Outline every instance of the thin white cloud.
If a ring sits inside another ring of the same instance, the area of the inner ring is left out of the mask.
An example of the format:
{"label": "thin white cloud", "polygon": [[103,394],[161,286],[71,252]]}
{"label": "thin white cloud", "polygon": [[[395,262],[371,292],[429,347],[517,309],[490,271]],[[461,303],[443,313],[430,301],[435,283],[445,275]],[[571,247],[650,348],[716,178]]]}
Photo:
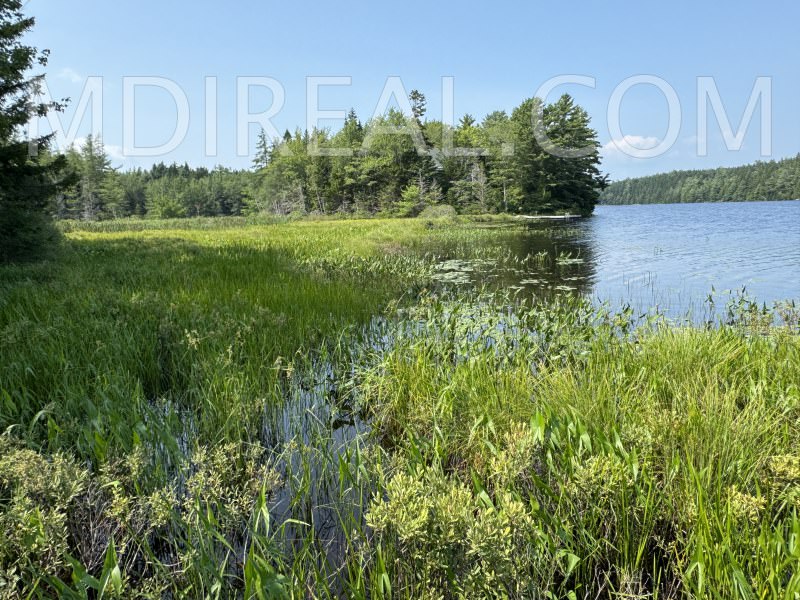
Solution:
{"label": "thin white cloud", "polygon": [[[125,154],[123,146],[103,143],[105,154],[111,159],[112,164],[121,163],[125,166],[130,164],[130,159]],[[85,144],[87,139],[86,137],[77,137],[70,147],[59,148],[61,152],[65,152],[71,148],[79,152]]]}
{"label": "thin white cloud", "polygon": [[73,83],[81,83],[86,79],[82,75],[75,70],[69,67],[65,67],[60,70],[58,74],[59,78],[65,79]]}
{"label": "thin white cloud", "polygon": [[621,159],[642,157],[647,151],[657,147],[661,142],[660,138],[653,136],[626,135],[621,138],[611,140],[602,147],[603,156],[608,159]]}
{"label": "thin white cloud", "polygon": [[129,159],[125,154],[122,146],[118,145],[105,145],[105,150],[108,155],[113,161],[118,162],[125,162]]}
{"label": "thin white cloud", "polygon": [[629,149],[642,150],[647,150],[656,147],[661,141],[658,137],[650,136],[626,135],[620,139],[613,139],[603,146],[603,151],[624,151]]}
{"label": "thin white cloud", "polygon": [[59,151],[64,152],[71,149],[79,152],[84,145],[86,141],[86,137],[78,137],[73,140],[72,145],[67,145],[59,147]]}

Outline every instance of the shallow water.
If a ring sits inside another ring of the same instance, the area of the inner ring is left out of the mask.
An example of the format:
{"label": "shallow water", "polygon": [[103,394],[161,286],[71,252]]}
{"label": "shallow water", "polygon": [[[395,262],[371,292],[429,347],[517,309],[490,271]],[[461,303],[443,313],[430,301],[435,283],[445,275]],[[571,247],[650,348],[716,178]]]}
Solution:
{"label": "shallow water", "polygon": [[532,222],[524,231],[498,231],[498,241],[517,258],[547,253],[547,260],[487,266],[486,259],[468,260],[464,266],[453,260],[460,258],[458,248],[439,249],[450,262],[441,262],[439,275],[442,280],[458,284],[488,283],[535,295],[571,290],[616,305],[628,304],[640,311],[655,308],[673,317],[703,312],[712,289],[719,305],[743,289],[748,297],[769,306],[775,301],[800,300],[800,201],[778,202],[716,203],[666,205],[599,206],[592,217],[563,221]]}
{"label": "shallow water", "polygon": [[[707,311],[706,300],[713,286],[717,291],[746,289],[750,297],[766,303],[800,298],[800,202],[599,207],[595,215],[586,219],[535,222],[525,226],[499,227],[487,247],[474,247],[459,241],[419,249],[440,257],[436,278],[446,287],[485,285],[529,295],[564,293],[584,294],[618,306],[626,303],[643,312],[653,308],[675,317]],[[311,363],[284,383],[285,403],[268,407],[262,434],[264,445],[275,448],[278,458],[275,464],[286,484],[273,496],[269,509],[288,553],[302,551],[310,533],[324,560],[317,566],[322,570],[343,564],[352,540],[366,530],[365,509],[376,490],[371,482],[352,475],[359,472],[358,449],[373,445],[368,416],[360,412],[356,388],[348,383],[355,371],[339,372],[325,359]],[[367,367],[391,349],[397,336],[438,335],[401,309],[394,320],[376,316],[352,343],[352,365],[368,359]],[[478,342],[494,345],[493,331],[508,332],[517,328],[513,311],[490,319],[477,319],[463,341],[468,348]],[[498,337],[513,346],[515,335]],[[501,346],[499,356],[510,350]],[[334,576],[331,585],[339,590]]]}

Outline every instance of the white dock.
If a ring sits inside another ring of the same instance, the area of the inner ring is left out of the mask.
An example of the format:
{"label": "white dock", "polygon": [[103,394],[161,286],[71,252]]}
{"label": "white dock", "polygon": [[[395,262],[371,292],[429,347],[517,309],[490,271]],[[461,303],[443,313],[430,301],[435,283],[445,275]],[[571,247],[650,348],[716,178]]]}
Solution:
{"label": "white dock", "polygon": [[581,218],[581,215],[517,215],[518,218],[532,220],[565,220],[570,219]]}

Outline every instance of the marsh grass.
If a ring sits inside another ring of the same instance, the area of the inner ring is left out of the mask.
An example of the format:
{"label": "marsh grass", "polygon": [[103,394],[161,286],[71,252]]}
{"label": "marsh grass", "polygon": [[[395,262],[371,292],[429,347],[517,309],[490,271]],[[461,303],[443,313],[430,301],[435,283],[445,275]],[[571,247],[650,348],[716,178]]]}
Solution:
{"label": "marsh grass", "polygon": [[296,598],[796,598],[800,590],[800,370],[797,311],[789,302],[771,311],[743,301],[728,307],[715,323],[689,327],[652,314],[639,318],[563,294],[542,301],[435,281],[448,260],[555,268],[575,255],[508,254],[497,229],[435,220],[263,223],[244,220],[70,224],[61,256],[44,263],[3,267],[0,288],[0,595],[9,597]]}
{"label": "marsh grass", "polygon": [[[467,305],[461,297],[458,302],[432,302],[417,308],[424,332],[399,340],[364,383],[366,401],[375,411],[374,423],[383,445],[404,458],[391,476],[386,498],[373,505],[371,520],[382,541],[396,553],[392,578],[400,583],[404,597],[420,597],[431,590],[469,597],[536,597],[548,592],[558,597],[793,597],[800,589],[797,505],[798,488],[774,483],[774,464],[795,464],[800,440],[800,355],[796,329],[753,323],[752,308],[735,321],[708,329],[677,327],[658,316],[636,325],[629,315],[607,313],[574,299],[506,312],[487,300]],[[504,534],[494,544],[481,544],[490,517]],[[442,565],[427,562],[441,550],[448,553]]]}

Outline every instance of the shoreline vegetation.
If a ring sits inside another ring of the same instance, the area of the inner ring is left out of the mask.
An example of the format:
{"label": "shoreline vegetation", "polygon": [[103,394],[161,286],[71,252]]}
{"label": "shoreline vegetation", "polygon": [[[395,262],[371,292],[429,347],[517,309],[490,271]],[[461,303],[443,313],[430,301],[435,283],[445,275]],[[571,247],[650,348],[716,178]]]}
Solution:
{"label": "shoreline vegetation", "polygon": [[[508,213],[525,214],[591,213],[607,180],[600,172],[599,143],[587,113],[567,95],[548,105],[536,97],[525,100],[510,113],[495,110],[480,122],[466,114],[455,127],[426,117],[426,97],[416,90],[410,94],[411,115],[392,108],[384,115],[364,122],[351,110],[339,132],[323,129],[286,131],[279,139],[270,140],[262,130],[251,170],[210,169],[160,163],[147,170],[139,169],[121,172],[113,168],[101,139],[89,136],[81,147],[68,150],[65,161],[76,180],[53,198],[49,211],[57,219],[96,221],[128,217],[165,218],[270,215],[364,215],[388,217],[414,217],[426,210],[445,209],[462,214]],[[582,150],[579,158],[563,158],[545,143],[566,151]]]}
{"label": "shoreline vegetation", "polygon": [[715,323],[697,326],[595,306],[569,293],[537,302],[494,290],[459,290],[431,281],[435,258],[424,251],[432,239],[490,260],[497,231],[460,218],[300,221],[276,223],[206,220],[68,223],[65,244],[50,261],[0,267],[0,530],[0,594],[10,597],[427,598],[794,598],[800,591],[800,335],[797,309],[791,302],[763,308],[742,299],[721,310]]}
{"label": "shoreline vegetation", "polygon": [[748,165],[726,168],[676,171],[613,182],[601,192],[599,203],[606,205],[693,203],[710,202],[778,201],[800,199],[800,155],[775,161],[761,161]]}

